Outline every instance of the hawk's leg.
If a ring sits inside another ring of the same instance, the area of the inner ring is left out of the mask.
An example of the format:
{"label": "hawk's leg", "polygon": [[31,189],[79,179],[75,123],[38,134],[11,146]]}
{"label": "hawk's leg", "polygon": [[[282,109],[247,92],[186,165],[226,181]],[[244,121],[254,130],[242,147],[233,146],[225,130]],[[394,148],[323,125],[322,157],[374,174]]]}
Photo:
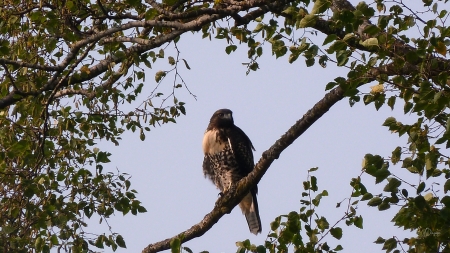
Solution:
{"label": "hawk's leg", "polygon": [[[223,192],[218,193],[219,197],[220,196],[217,200],[215,204],[216,206],[220,203],[222,198],[226,193],[230,191],[233,192],[236,190],[236,185],[231,182],[227,185],[229,186],[225,188]],[[228,213],[227,211],[228,214],[231,213],[231,209]]]}
{"label": "hawk's leg", "polygon": [[235,188],[235,184],[233,184],[231,180],[230,180],[227,186],[225,187],[224,192],[231,191],[229,190],[234,191],[236,187]]}
{"label": "hawk's leg", "polygon": [[[222,201],[222,196],[223,198],[224,194],[223,192],[219,192],[221,193],[217,194],[221,196],[216,200],[215,205],[215,206],[219,206],[220,205]],[[231,209],[228,213],[227,211],[227,214],[231,213]]]}
{"label": "hawk's leg", "polygon": [[231,181],[228,185],[228,187],[224,187],[226,188],[221,192],[218,193],[219,198],[220,197],[223,197],[226,192],[230,190],[228,189],[235,188],[231,186],[233,185],[232,184]]}

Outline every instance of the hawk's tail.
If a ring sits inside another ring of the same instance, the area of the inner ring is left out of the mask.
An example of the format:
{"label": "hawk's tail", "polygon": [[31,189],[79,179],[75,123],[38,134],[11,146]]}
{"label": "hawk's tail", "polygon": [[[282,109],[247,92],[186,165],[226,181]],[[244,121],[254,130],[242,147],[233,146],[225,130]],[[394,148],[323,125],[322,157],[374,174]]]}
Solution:
{"label": "hawk's tail", "polygon": [[256,196],[256,190],[251,190],[251,192],[247,194],[244,198],[239,204],[240,207],[242,211],[246,218],[251,233],[256,234],[260,233],[262,229],[261,222],[259,214],[258,204]]}

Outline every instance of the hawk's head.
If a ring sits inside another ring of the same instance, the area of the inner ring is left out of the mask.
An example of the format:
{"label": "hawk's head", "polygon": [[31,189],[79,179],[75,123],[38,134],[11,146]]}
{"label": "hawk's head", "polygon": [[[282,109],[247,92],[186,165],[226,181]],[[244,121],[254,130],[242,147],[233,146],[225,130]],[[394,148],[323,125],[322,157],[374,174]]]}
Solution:
{"label": "hawk's head", "polygon": [[208,128],[212,129],[213,128],[220,128],[229,127],[234,125],[234,123],[232,115],[232,111],[228,109],[221,109],[219,110],[218,110],[212,115]]}

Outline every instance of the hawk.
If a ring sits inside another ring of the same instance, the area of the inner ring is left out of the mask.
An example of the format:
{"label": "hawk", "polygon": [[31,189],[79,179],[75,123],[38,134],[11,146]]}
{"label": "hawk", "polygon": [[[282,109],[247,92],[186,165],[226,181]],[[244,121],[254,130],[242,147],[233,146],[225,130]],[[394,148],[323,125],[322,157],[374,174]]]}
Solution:
{"label": "hawk", "polygon": [[[203,169],[204,175],[210,179],[222,193],[228,190],[232,184],[236,184],[239,180],[248,175],[254,169],[254,162],[252,150],[254,148],[249,138],[239,127],[235,126],[232,115],[232,111],[228,109],[220,109],[213,114],[204,135],[202,146],[204,154]],[[255,235],[261,232],[261,223],[256,195],[257,193],[257,185],[243,198],[239,205],[246,218],[250,231]]]}

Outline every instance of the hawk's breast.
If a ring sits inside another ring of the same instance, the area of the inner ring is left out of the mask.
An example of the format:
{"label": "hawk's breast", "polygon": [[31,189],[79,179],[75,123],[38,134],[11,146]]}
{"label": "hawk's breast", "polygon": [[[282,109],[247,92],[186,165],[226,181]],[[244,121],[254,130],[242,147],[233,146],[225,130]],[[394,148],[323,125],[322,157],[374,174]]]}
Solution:
{"label": "hawk's breast", "polygon": [[213,155],[222,152],[226,147],[230,143],[227,141],[222,139],[219,131],[215,129],[211,130],[208,130],[204,135],[203,141],[202,143],[203,151],[205,155]]}

